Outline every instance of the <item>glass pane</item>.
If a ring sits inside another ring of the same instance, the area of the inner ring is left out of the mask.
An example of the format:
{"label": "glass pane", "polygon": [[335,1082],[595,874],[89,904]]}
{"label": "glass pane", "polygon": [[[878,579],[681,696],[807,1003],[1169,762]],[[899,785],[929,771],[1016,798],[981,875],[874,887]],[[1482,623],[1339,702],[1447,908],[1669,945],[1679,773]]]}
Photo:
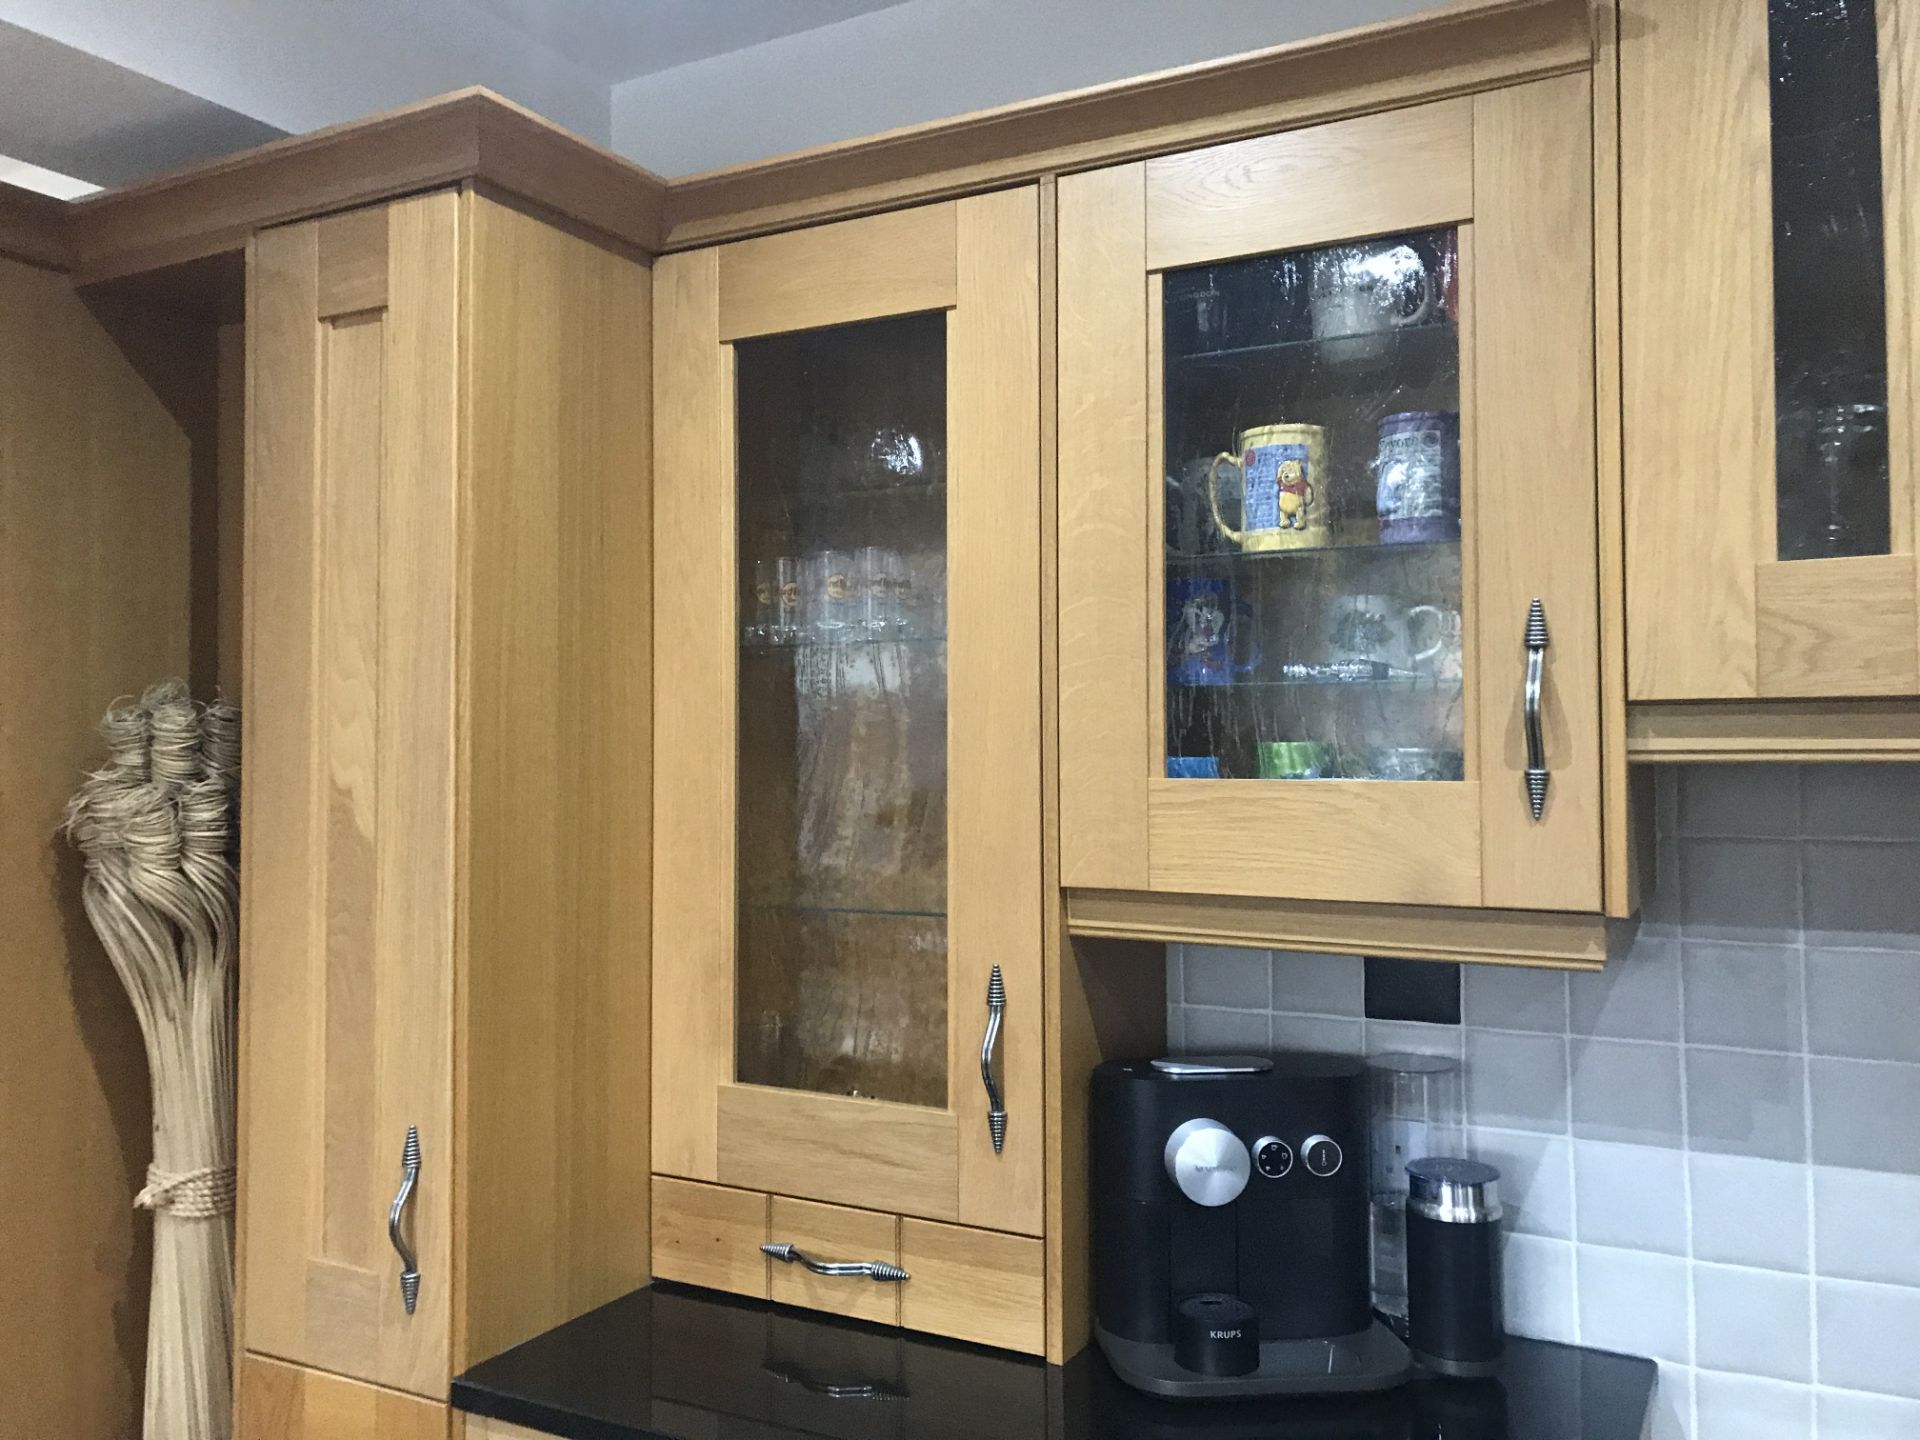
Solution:
{"label": "glass pane", "polygon": [[1873,0],[1770,0],[1778,556],[1786,560],[1885,553],[1890,549],[1890,486],[1887,435],[1887,365],[1877,33]]}
{"label": "glass pane", "polygon": [[1446,229],[1200,267],[1164,275],[1166,770],[1175,778],[1463,780],[1464,772],[1457,234]]}
{"label": "glass pane", "polygon": [[737,346],[740,615],[738,802],[737,1075],[742,1082],[937,1106],[947,1103],[945,495],[946,322],[942,312],[745,342]]}

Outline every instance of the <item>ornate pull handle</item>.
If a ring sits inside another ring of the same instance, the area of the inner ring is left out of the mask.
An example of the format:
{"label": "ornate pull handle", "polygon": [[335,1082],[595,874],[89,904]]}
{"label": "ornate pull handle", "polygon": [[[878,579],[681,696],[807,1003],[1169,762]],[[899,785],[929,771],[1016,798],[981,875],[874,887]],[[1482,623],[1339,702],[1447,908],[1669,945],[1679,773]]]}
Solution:
{"label": "ornate pull handle", "polygon": [[1532,819],[1538,821],[1542,818],[1550,780],[1550,773],[1546,765],[1541,713],[1544,655],[1549,643],[1549,635],[1542,601],[1537,597],[1532,600],[1525,629],[1527,660],[1524,696],[1524,720],[1527,751],[1526,786]]}
{"label": "ornate pull handle", "polygon": [[983,1038],[980,1060],[981,1077],[988,1099],[988,1120],[993,1147],[997,1155],[1003,1151],[1007,1122],[1007,1114],[1001,1092],[993,1070],[993,1059],[1002,1025],[1006,1001],[1006,995],[1001,967],[996,963],[991,970],[987,999],[988,1019]]}
{"label": "ornate pull handle", "polygon": [[908,1272],[888,1262],[880,1261],[847,1262],[820,1260],[787,1243],[770,1243],[761,1245],[762,1252],[785,1263],[796,1263],[815,1274],[832,1277],[867,1277],[879,1282],[900,1283],[910,1279]]}
{"label": "ornate pull handle", "polygon": [[907,1393],[878,1382],[847,1384],[825,1381],[799,1367],[773,1361],[765,1361],[762,1368],[765,1373],[782,1382],[796,1386],[809,1393],[832,1399],[866,1399],[891,1400],[908,1398]]}
{"label": "ornate pull handle", "polygon": [[414,1251],[402,1233],[403,1215],[416,1187],[421,1163],[421,1149],[417,1128],[409,1126],[403,1149],[403,1178],[390,1210],[388,1224],[389,1240],[402,1262],[400,1281],[401,1294],[406,1311],[410,1316],[415,1313],[421,1279]]}

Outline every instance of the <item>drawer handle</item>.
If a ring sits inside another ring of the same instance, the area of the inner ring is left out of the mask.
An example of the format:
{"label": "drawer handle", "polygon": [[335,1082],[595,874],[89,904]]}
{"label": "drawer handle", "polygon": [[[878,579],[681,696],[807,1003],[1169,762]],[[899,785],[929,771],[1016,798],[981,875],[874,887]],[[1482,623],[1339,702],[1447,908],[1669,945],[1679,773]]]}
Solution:
{"label": "drawer handle", "polygon": [[1006,995],[1001,967],[996,963],[991,970],[987,999],[988,1018],[983,1040],[980,1059],[981,1076],[988,1099],[988,1122],[993,1148],[997,1155],[1003,1151],[1007,1122],[1007,1115],[1001,1091],[993,1071],[993,1060],[1002,1025],[1006,1001]]}
{"label": "drawer handle", "polygon": [[767,1360],[762,1367],[765,1373],[784,1383],[794,1385],[809,1393],[831,1399],[856,1399],[903,1400],[909,1398],[907,1393],[879,1383],[842,1384],[823,1380],[798,1367]]}
{"label": "drawer handle", "polygon": [[403,1179],[389,1212],[388,1231],[390,1242],[402,1261],[400,1281],[402,1299],[407,1315],[415,1314],[421,1279],[415,1253],[402,1233],[402,1220],[407,1206],[414,1192],[421,1165],[421,1149],[417,1128],[409,1126],[403,1149]]}
{"label": "drawer handle", "polygon": [[771,1243],[760,1246],[763,1253],[782,1262],[800,1264],[812,1273],[832,1277],[867,1277],[879,1282],[900,1283],[910,1279],[909,1273],[895,1265],[882,1261],[845,1262],[820,1260],[787,1243]]}
{"label": "drawer handle", "polygon": [[1537,822],[1542,818],[1550,780],[1550,773],[1546,765],[1541,713],[1544,655],[1549,643],[1549,635],[1542,601],[1537,597],[1532,600],[1525,629],[1527,657],[1524,697],[1524,717],[1527,752],[1526,787],[1532,819]]}

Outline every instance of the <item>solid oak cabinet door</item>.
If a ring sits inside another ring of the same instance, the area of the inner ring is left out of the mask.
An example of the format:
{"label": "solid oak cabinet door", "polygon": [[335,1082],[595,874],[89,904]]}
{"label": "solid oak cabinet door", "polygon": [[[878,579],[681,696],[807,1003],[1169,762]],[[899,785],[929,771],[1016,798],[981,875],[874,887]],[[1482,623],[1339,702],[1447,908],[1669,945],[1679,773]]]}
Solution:
{"label": "solid oak cabinet door", "polygon": [[1038,1235],[1042,1221],[1039,336],[1039,196],[1028,187],[663,258],[656,268],[656,899],[653,1167],[658,1174],[900,1215]]}
{"label": "solid oak cabinet door", "polygon": [[1621,0],[1620,14],[1623,428],[1626,511],[1629,698],[1636,701],[1920,695],[1920,561],[1916,560],[1917,465],[1914,284],[1920,244],[1920,142],[1911,119],[1920,96],[1920,16],[1911,0],[1822,5],[1802,0]]}
{"label": "solid oak cabinet door", "polygon": [[1060,671],[1063,879],[1070,888],[1596,913],[1603,903],[1590,78],[1574,75],[1066,177],[1059,182]]}
{"label": "solid oak cabinet door", "polygon": [[247,1355],[239,1363],[235,1440],[448,1440],[453,1427],[447,1406],[351,1380]]}
{"label": "solid oak cabinet door", "polygon": [[[444,1397],[449,1367],[454,871],[454,562],[461,197],[448,192],[259,234],[251,254],[247,335],[250,352],[246,678],[245,904],[244,1305],[247,1345],[277,1358],[422,1395]],[[403,1296],[401,1257],[388,1232],[410,1136],[418,1136],[419,1172],[396,1228],[420,1275],[415,1303]]]}

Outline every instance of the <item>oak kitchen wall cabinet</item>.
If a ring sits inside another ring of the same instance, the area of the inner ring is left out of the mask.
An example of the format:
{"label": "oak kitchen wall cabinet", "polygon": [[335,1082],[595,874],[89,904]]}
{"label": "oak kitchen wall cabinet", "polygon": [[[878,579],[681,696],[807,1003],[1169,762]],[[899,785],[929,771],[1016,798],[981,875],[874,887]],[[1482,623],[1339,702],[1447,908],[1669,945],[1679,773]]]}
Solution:
{"label": "oak kitchen wall cabinet", "polygon": [[1920,85],[1920,18],[1910,0],[1820,6],[1796,0],[1623,0],[1619,7],[1623,385],[1630,690],[1636,754],[1649,759],[1910,758],[1920,750],[1920,572],[1916,572],[1915,246],[1920,150],[1910,122]]}
{"label": "oak kitchen wall cabinet", "polygon": [[[648,272],[644,265],[471,191],[449,189],[260,232],[247,251],[248,423],[245,692],[242,1340],[249,1369],[279,1361],[443,1403],[454,1373],[645,1281],[646,947],[645,861],[647,792]],[[309,1382],[242,1384],[242,1434],[278,1435],[272,1398]]]}
{"label": "oak kitchen wall cabinet", "polygon": [[[656,266],[657,642],[655,890],[662,944],[655,953],[654,1270],[660,1275],[1020,1349],[1044,1349],[1041,757],[1040,233],[1038,191],[1028,186],[665,257]],[[867,1266],[853,1275],[815,1274],[811,1261]]]}

